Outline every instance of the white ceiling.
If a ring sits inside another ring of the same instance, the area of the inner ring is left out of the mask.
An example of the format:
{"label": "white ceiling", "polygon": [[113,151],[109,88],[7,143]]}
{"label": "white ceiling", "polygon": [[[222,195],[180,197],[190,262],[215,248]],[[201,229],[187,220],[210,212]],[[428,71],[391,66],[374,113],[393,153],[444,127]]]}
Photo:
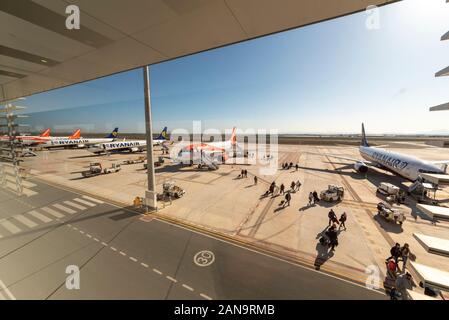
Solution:
{"label": "white ceiling", "polygon": [[[382,5],[396,0],[127,0],[0,0],[0,45],[8,49],[0,49],[0,70],[24,76],[20,78],[0,74],[0,101],[21,97],[143,66],[289,29],[363,10],[370,5]],[[65,7],[70,4],[77,4],[81,11],[81,30],[69,30],[65,28]],[[10,52],[11,48],[19,51]]]}

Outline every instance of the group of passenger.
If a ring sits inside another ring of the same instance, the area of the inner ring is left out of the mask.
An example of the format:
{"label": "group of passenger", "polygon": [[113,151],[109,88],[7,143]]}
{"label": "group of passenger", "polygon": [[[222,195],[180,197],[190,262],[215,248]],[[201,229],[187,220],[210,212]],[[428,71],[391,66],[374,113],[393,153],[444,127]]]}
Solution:
{"label": "group of passenger", "polygon": [[414,257],[410,250],[409,245],[410,244],[406,243],[402,246],[398,243],[397,243],[390,249],[390,253],[391,255],[386,260],[388,271],[390,271],[395,274],[399,271],[399,258],[403,262],[402,271],[403,274],[405,272],[406,264],[410,257]]}
{"label": "group of passenger", "polygon": [[308,200],[309,200],[308,205],[310,206],[314,205],[320,201],[320,199],[316,190],[314,191],[309,193]]}
{"label": "group of passenger", "polygon": [[[281,166],[282,168],[282,169],[286,170],[290,169],[294,166],[293,162],[287,163],[286,161],[284,164],[283,162]],[[297,163],[295,166],[295,170],[297,171],[299,170],[299,166]]]}
{"label": "group of passenger", "polygon": [[342,227],[344,227],[345,231],[347,229],[345,223],[347,219],[347,215],[346,212],[343,212],[340,217],[339,220],[333,209],[331,209],[328,214],[329,222],[329,223],[328,227],[335,226],[339,225],[339,229]]}
{"label": "group of passenger", "polygon": [[[278,186],[277,186],[275,181],[274,181],[270,184],[269,189],[265,192],[263,196],[265,197],[271,195],[271,196],[284,195],[284,199],[280,204],[282,207],[289,206],[292,198],[292,193],[299,191],[302,184],[298,179],[296,182],[294,181],[291,182],[289,190],[286,190],[286,186],[282,183]],[[257,182],[255,179],[255,184],[257,184]]]}
{"label": "group of passenger", "polygon": [[341,215],[339,220],[336,214],[332,208],[328,213],[329,223],[323,236],[319,240],[321,244],[329,246],[331,251],[335,251],[335,247],[338,246],[338,237],[339,231],[343,226],[346,231],[346,227],[345,223],[347,219],[347,215],[345,211]]}
{"label": "group of passenger", "polygon": [[[387,277],[394,280],[394,285],[390,291],[390,298],[393,300],[401,299],[403,300],[407,299],[407,289],[412,291],[413,287],[413,282],[412,277],[410,273],[406,271],[407,262],[410,258],[414,259],[414,254],[410,250],[409,243],[405,243],[402,247],[399,243],[395,243],[395,244],[390,250],[390,256],[386,260],[387,273]],[[403,263],[401,271],[399,268],[399,262],[400,258]]]}
{"label": "group of passenger", "polygon": [[246,169],[242,169],[240,174],[239,174],[238,178],[247,178],[248,176],[248,171]]}

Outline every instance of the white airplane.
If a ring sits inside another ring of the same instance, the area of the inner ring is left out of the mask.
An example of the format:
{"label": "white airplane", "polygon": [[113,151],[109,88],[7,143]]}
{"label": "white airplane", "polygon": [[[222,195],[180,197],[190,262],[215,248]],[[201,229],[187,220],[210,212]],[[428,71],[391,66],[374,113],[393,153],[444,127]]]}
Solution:
{"label": "white airplane", "polygon": [[357,159],[328,154],[330,157],[353,161],[355,170],[361,173],[366,173],[369,167],[377,167],[391,172],[414,182],[420,178],[421,173],[442,174],[446,174],[446,170],[449,160],[441,161],[426,161],[413,156],[403,154],[389,151],[381,148],[371,147],[367,142],[364,126],[362,123],[362,140],[359,149],[360,154],[364,160]]}
{"label": "white airplane", "polygon": [[[100,154],[119,151],[139,152],[146,150],[146,144],[147,146],[146,140],[124,140],[122,141],[118,141],[99,143],[91,146],[87,150],[95,154]],[[168,141],[167,134],[167,127],[165,127],[160,134],[156,139],[153,139],[153,145],[164,145],[164,143]]]}
{"label": "white airplane", "polygon": [[[116,137],[118,132],[118,128],[115,128],[109,135],[104,138],[75,138],[72,136],[67,139],[63,138],[57,138],[48,140],[40,145],[45,148],[66,147],[70,147],[83,148],[90,145],[102,143],[110,142],[114,141]],[[79,128],[77,132],[79,136]]]}
{"label": "white airplane", "polygon": [[[40,145],[53,140],[64,139],[79,139],[80,137],[80,129],[75,130],[75,131],[71,136],[63,137],[54,137],[50,135],[50,128],[47,128],[42,134],[38,136],[24,135],[20,136],[16,136],[16,138],[21,144],[27,146],[31,146],[29,147]],[[10,137],[4,136],[3,135],[0,139],[1,140],[8,140],[9,138]]]}
{"label": "white airplane", "polygon": [[190,164],[191,165],[195,163],[208,165],[215,168],[216,164],[222,163],[228,159],[230,154],[232,154],[236,151],[240,153],[241,149],[237,144],[236,135],[236,129],[234,126],[230,139],[222,142],[213,142],[209,143],[199,142],[190,143],[182,146],[177,150],[177,154],[171,158],[174,163]]}

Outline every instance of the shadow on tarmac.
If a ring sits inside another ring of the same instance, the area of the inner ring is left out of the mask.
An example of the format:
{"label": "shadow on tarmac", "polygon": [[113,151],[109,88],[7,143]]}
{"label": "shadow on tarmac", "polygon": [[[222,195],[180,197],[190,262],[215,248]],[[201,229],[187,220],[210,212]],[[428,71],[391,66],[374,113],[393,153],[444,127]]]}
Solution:
{"label": "shadow on tarmac", "polygon": [[317,243],[316,248],[317,252],[317,256],[315,260],[314,265],[316,270],[320,270],[321,266],[334,256],[334,254],[330,249],[328,246],[324,246],[319,243]]}

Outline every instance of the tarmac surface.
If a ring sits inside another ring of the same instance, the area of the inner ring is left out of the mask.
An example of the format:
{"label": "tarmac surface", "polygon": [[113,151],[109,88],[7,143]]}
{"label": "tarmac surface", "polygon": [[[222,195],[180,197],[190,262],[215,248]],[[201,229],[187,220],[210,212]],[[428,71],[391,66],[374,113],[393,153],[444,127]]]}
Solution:
{"label": "tarmac surface", "polygon": [[[268,161],[255,156],[250,164],[227,163],[215,171],[201,170],[195,167],[175,165],[165,158],[164,164],[156,169],[156,180],[157,190],[161,191],[163,182],[172,181],[187,191],[183,198],[169,202],[159,202],[160,210],[151,216],[178,225],[298,264],[362,284],[370,280],[373,269],[379,276],[375,286],[381,287],[385,276],[385,258],[389,256],[390,247],[396,242],[409,244],[419,263],[429,265],[444,271],[449,271],[449,265],[446,257],[428,253],[412,235],[416,233],[447,239],[448,222],[440,222],[435,225],[416,208],[416,200],[409,196],[405,204],[400,206],[407,219],[401,227],[377,216],[376,203],[385,200],[376,194],[376,188],[382,182],[390,182],[406,190],[410,182],[382,170],[372,169],[365,175],[356,172],[350,161],[333,158],[327,154],[334,154],[359,159],[358,147],[345,145],[279,145],[277,151],[272,150],[278,161]],[[38,153],[38,157],[26,159],[24,165],[31,169],[29,177],[35,177],[54,185],[85,193],[121,206],[130,206],[135,196],[144,196],[146,185],[146,174],[141,164],[122,165],[122,172],[83,179],[80,173],[90,162],[99,161],[106,167],[125,160],[138,158],[142,154],[115,154],[108,156],[94,156],[85,150],[53,150]],[[328,225],[327,214],[332,207],[339,216],[343,211],[348,214],[347,229],[340,229],[339,244],[335,252],[330,252],[317,242]],[[429,160],[449,160],[449,150],[417,143],[401,141],[397,143],[390,142],[386,149],[416,156]],[[338,184],[345,188],[344,200],[340,202],[330,203],[322,201],[315,205],[308,205],[308,195],[310,191],[322,191],[330,184]],[[291,206],[283,208],[280,203],[284,196],[262,197],[272,180],[279,186],[282,182],[288,191],[291,182],[299,180],[302,184],[301,189],[292,192]],[[436,193],[442,206],[448,206],[449,189],[446,187]],[[282,170],[279,165],[284,162],[298,163],[299,169]],[[237,178],[242,169],[248,169],[248,178]],[[26,188],[26,194],[31,198],[35,196],[32,188]],[[259,178],[257,186],[252,180],[255,175]]]}
{"label": "tarmac surface", "polygon": [[[386,299],[384,294],[344,280],[279,259],[203,234],[190,230],[113,205],[94,197],[53,186],[29,177],[26,187],[34,193],[30,196],[18,196],[6,189],[0,189],[0,299],[7,299]],[[74,285],[79,274],[79,289]],[[78,268],[79,273],[72,274],[74,266]]]}

